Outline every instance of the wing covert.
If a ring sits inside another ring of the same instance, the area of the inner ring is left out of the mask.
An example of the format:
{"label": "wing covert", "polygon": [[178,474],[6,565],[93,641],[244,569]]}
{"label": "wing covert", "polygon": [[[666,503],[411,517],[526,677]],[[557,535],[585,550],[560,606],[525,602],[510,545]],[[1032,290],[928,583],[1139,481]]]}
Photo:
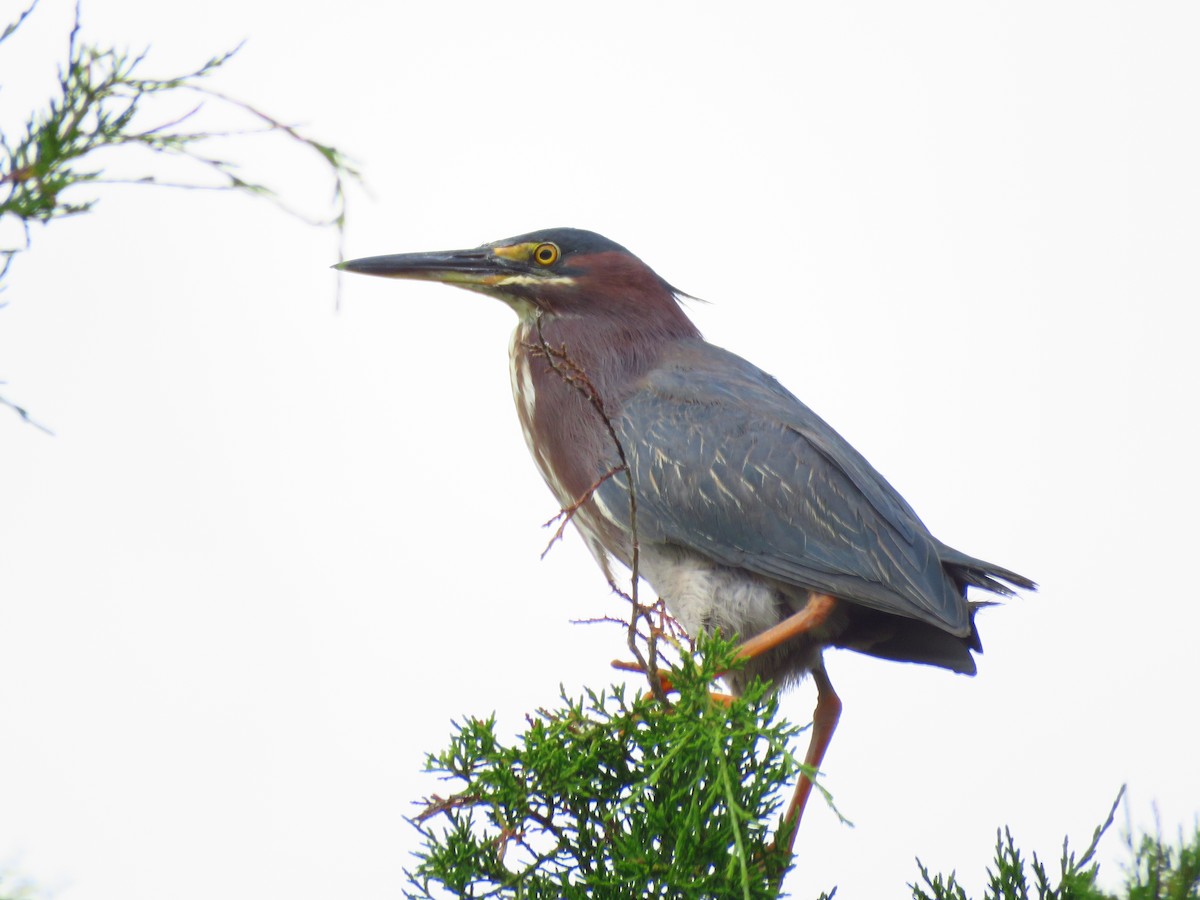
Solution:
{"label": "wing covert", "polygon": [[[637,496],[639,541],[668,541],[773,579],[834,594],[883,611],[919,619],[957,633],[970,632],[968,604],[938,558],[938,545],[905,501],[844,439],[772,378],[741,358],[699,340],[676,347],[627,399],[613,422],[630,464]],[[628,494],[624,478],[612,478],[599,489],[605,507],[628,523]]]}

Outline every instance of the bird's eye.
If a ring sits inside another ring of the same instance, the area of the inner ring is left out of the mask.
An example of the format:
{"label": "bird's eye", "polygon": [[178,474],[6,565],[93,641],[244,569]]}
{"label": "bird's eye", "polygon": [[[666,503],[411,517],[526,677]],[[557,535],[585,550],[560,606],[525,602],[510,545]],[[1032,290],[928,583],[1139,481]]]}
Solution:
{"label": "bird's eye", "polygon": [[560,250],[558,246],[553,243],[546,242],[538,245],[534,250],[532,256],[536,263],[542,266],[549,266],[554,264],[560,257]]}

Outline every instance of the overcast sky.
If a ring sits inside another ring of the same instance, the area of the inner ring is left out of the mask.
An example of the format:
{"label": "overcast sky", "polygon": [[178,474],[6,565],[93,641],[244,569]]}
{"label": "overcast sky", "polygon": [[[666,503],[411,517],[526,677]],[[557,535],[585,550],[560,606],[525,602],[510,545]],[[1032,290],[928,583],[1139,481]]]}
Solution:
{"label": "overcast sky", "polygon": [[[586,4],[301,4],[212,0],[201,8],[146,0],[84,0],[85,36],[151,51],[146,74],[173,75],[246,38],[246,47],[213,84],[342,147],[359,161],[371,189],[351,197],[348,255],[464,247],[546,226],[588,227],[623,243],[678,287],[709,302],[689,309],[708,338],[761,364],[834,425],[890,479],[943,541],[1036,578],[1042,590],[979,615],[985,651],[976,679],[832,651],[826,663],[846,705],[826,780],[852,830],[816,803],[800,831],[793,896],[904,897],[916,856],[979,887],[997,825],[1010,824],[1023,846],[1056,861],[1066,832],[1081,849],[1124,782],[1134,823],[1192,824],[1200,809],[1200,768],[1195,764],[1197,661],[1197,248],[1200,244],[1200,7],[1187,3]],[[504,734],[565,687],[608,684],[624,635],[569,620],[620,610],[577,536],[538,561],[556,505],[528,459],[508,390],[506,344],[514,318],[499,302],[438,286],[350,278],[334,311],[336,240],[251,199],[129,187],[104,190],[95,213],[40,230],[9,276],[0,317],[2,391],[56,432],[52,438],[0,411],[0,861],[65,900],[394,899],[418,839],[404,818],[437,784],[420,773],[424,753],[444,746],[452,717],[496,711]],[[69,4],[45,0],[25,29],[0,49],[0,122],[8,134],[49,94],[70,23]],[[232,151],[301,207],[319,212],[329,187],[311,159],[280,141],[256,140]],[[785,697],[786,715],[806,722],[815,696],[807,684]],[[1102,846],[1106,882],[1119,877],[1120,837]]]}

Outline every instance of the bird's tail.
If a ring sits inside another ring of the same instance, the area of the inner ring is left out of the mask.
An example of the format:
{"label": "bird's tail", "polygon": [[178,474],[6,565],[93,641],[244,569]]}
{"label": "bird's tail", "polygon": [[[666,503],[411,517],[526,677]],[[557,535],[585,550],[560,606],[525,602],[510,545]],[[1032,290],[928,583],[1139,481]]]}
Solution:
{"label": "bird's tail", "polygon": [[989,562],[968,555],[939,542],[939,556],[943,563],[964,588],[971,585],[1003,596],[1012,596],[1016,593],[1013,588],[1032,591],[1037,589],[1037,585],[1031,579]]}

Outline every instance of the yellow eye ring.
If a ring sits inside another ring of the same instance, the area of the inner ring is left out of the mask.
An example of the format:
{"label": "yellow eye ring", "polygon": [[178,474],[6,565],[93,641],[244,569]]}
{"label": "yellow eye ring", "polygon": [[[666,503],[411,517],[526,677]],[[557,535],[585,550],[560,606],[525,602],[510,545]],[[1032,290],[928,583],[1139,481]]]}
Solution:
{"label": "yellow eye ring", "polygon": [[532,258],[539,265],[548,267],[554,264],[560,258],[560,249],[556,244],[547,242],[540,244],[533,249]]}

